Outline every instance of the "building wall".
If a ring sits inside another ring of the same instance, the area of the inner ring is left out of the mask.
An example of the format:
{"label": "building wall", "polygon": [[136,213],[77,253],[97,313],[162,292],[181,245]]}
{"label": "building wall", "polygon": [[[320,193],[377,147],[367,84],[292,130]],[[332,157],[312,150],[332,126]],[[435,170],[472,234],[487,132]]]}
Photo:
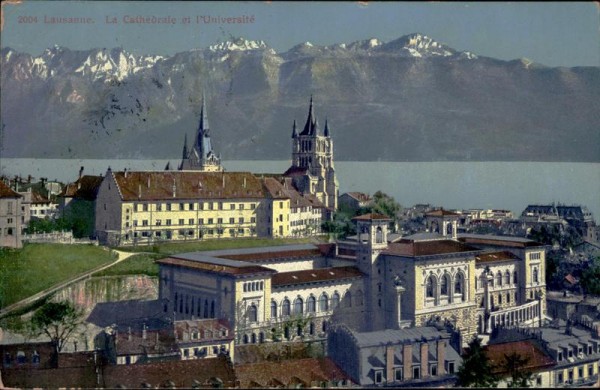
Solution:
{"label": "building wall", "polygon": [[24,225],[25,215],[21,198],[14,197],[16,198],[0,198],[0,246],[19,248],[22,246],[22,232],[26,225]]}

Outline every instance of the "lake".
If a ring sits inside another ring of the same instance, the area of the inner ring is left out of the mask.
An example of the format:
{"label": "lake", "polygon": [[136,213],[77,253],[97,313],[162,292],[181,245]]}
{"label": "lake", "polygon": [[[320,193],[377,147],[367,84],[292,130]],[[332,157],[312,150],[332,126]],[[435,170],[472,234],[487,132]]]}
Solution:
{"label": "lake", "polygon": [[[388,193],[404,206],[411,206],[418,203],[423,203],[455,209],[480,208],[511,209],[517,217],[528,204],[541,204],[556,203],[585,205],[596,217],[600,215],[600,163],[530,162],[370,162],[336,161],[335,165],[341,193],[352,191],[372,193],[378,190]],[[0,161],[0,173],[12,177],[17,174],[26,177],[30,174],[37,180],[41,177],[64,182],[76,181],[80,166],[85,168],[84,174],[95,175],[104,174],[109,166],[114,170],[163,170],[169,160],[109,160],[87,159],[31,159],[5,158]],[[289,161],[228,161],[223,163],[227,171],[248,171],[256,173],[283,173],[290,165]],[[179,160],[170,160],[171,166],[176,166]]]}

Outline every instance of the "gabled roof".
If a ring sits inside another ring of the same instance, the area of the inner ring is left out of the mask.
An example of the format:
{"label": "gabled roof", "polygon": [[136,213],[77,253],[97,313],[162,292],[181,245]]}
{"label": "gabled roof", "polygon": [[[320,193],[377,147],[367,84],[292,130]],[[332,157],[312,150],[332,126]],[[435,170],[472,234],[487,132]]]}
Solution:
{"label": "gabled roof", "polygon": [[368,213],[370,214],[366,214],[352,218],[352,220],[362,221],[383,220],[391,221],[392,220],[388,217],[382,214],[374,213]]}
{"label": "gabled roof", "polygon": [[258,384],[263,388],[271,386],[281,386],[288,387],[295,384],[302,384],[306,387],[312,387],[314,382],[350,380],[349,376],[344,372],[329,358],[317,359],[313,358],[303,359],[286,360],[279,362],[265,362],[236,365],[236,372],[241,388],[248,388],[253,383]]}
{"label": "gabled roof", "polygon": [[249,172],[211,172],[189,171],[138,171],[136,172],[112,172],[121,194],[122,200],[128,201],[137,200],[155,200],[202,199],[262,199],[264,195],[263,187],[260,179]]}
{"label": "gabled roof", "polygon": [[62,197],[67,197],[79,199],[84,200],[95,200],[100,186],[103,180],[103,176],[98,176],[84,175],[79,178],[76,182],[67,184],[63,189],[60,195]]}
{"label": "gabled roof", "polygon": [[1,180],[0,181],[0,198],[21,198],[22,196],[13,190],[8,186]]}
{"label": "gabled roof", "polygon": [[491,344],[484,347],[484,352],[488,358],[493,372],[502,376],[506,376],[510,375],[502,366],[506,360],[505,356],[509,355],[516,352],[523,358],[528,360],[522,369],[535,372],[546,370],[557,363],[531,340],[520,341],[497,344]]}
{"label": "gabled roof", "polygon": [[430,212],[425,213],[426,216],[435,216],[440,217],[444,216],[451,217],[457,217],[461,215],[457,213],[451,211],[445,210],[442,207],[442,209],[430,211]]}
{"label": "gabled roof", "polygon": [[442,240],[420,241],[413,241],[403,239],[398,242],[389,244],[388,248],[381,253],[393,255],[413,257],[424,256],[448,254],[454,253],[471,252],[478,251],[478,249],[468,245],[450,239]]}
{"label": "gabled roof", "polygon": [[293,285],[318,282],[333,281],[346,279],[359,278],[365,275],[355,267],[348,266],[346,267],[335,267],[309,270],[286,272],[281,272],[272,276],[272,287]]}
{"label": "gabled roof", "polygon": [[367,194],[360,192],[349,192],[342,194],[342,196],[346,195],[360,202],[367,202],[372,200],[372,198]]}
{"label": "gabled roof", "polygon": [[284,172],[283,176],[300,176],[304,175],[308,173],[308,168],[306,167],[301,167],[291,166],[289,169]]}
{"label": "gabled roof", "polygon": [[493,252],[483,253],[476,256],[475,255],[476,263],[482,263],[502,261],[511,261],[520,259],[515,255],[508,251],[500,251],[498,252]]}
{"label": "gabled roof", "polygon": [[32,191],[31,196],[31,203],[34,204],[46,204],[51,203],[49,199],[42,195],[42,194],[35,192]]}

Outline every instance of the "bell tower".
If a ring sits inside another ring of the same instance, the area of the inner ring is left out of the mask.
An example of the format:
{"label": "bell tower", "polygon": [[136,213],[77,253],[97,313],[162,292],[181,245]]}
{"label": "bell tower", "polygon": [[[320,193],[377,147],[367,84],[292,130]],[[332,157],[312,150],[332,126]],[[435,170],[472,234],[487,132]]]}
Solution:
{"label": "bell tower", "polygon": [[313,99],[311,95],[307,119],[302,131],[298,133],[295,120],[292,131],[292,167],[287,171],[304,171],[303,180],[297,180],[296,184],[301,192],[314,194],[325,206],[331,210],[337,209],[337,203],[339,188],[335,172],[333,153],[333,141],[330,135],[331,131],[327,119],[322,134],[314,112]]}
{"label": "bell tower", "polygon": [[366,308],[364,312],[364,331],[370,331],[384,329],[386,324],[385,313],[385,270],[382,262],[379,257],[379,254],[388,247],[387,239],[388,231],[388,226],[391,220],[384,215],[371,213],[353,218],[357,225],[357,238],[356,261],[359,268],[363,273],[367,275],[365,279],[365,300]]}

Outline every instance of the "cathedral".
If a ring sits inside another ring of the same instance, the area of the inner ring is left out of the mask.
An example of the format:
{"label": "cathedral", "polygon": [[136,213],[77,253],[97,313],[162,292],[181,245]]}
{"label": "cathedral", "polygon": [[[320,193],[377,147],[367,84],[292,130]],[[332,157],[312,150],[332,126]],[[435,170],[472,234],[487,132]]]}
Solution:
{"label": "cathedral", "polygon": [[183,149],[182,160],[179,166],[179,170],[189,170],[207,172],[222,172],[221,159],[213,150],[211,142],[210,131],[204,96],[203,97],[199,126],[192,148],[188,150],[187,139],[187,133],[185,136]]}
{"label": "cathedral", "polygon": [[329,209],[333,210],[337,209],[338,189],[339,185],[336,178],[333,157],[333,142],[330,134],[330,130],[327,119],[321,135],[319,124],[314,112],[313,99],[311,95],[308,115],[303,130],[298,134],[295,120],[293,124],[292,137],[292,165],[284,174],[284,176],[291,177],[296,188],[302,193],[312,193]]}

